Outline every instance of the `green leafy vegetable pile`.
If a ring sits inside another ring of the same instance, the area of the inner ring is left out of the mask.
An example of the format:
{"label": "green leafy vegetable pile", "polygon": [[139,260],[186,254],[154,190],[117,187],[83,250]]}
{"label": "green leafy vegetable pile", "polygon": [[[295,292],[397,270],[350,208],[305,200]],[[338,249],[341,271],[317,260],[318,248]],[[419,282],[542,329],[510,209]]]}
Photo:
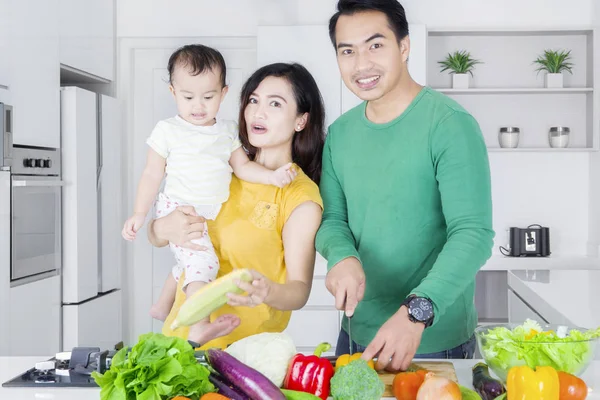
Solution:
{"label": "green leafy vegetable pile", "polygon": [[91,375],[101,388],[100,400],[163,400],[178,396],[184,396],[195,400],[207,393],[217,391],[208,378],[210,372],[206,367],[198,363],[194,356],[194,350],[188,342],[180,338],[174,337],[167,337],[161,334],[149,333],[140,336],[138,343],[133,346],[130,352],[125,347],[115,354],[110,369],[103,374],[95,372]]}
{"label": "green leafy vegetable pile", "polygon": [[[536,321],[529,320],[511,330],[505,327],[499,327],[493,328],[481,334],[481,348],[482,354],[488,364],[497,374],[504,375],[510,367],[517,365],[527,365],[533,368],[537,366],[551,366],[558,370],[573,374],[578,374],[594,356],[596,342],[591,340],[600,337],[600,328],[583,332],[574,329],[558,331],[545,331]],[[500,377],[505,379],[505,375]]]}

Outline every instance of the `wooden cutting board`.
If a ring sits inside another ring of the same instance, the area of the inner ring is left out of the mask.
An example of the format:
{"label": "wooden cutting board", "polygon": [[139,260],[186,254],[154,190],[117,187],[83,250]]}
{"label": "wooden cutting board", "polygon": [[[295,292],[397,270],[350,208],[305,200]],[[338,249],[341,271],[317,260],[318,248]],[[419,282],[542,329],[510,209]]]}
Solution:
{"label": "wooden cutting board", "polygon": [[[413,363],[415,365],[433,372],[438,375],[454,381],[458,383],[458,379],[453,365],[451,362],[443,361],[421,361]],[[396,373],[380,373],[380,379],[384,382],[385,386],[385,391],[382,397],[394,397],[392,389],[392,383]]]}

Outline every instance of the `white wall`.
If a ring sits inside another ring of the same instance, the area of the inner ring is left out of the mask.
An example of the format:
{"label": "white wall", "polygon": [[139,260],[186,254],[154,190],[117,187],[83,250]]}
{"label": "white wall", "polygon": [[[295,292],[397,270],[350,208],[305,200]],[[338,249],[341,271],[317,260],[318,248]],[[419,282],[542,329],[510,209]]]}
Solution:
{"label": "white wall", "polygon": [[[258,25],[297,24],[325,24],[335,9],[337,0],[181,0],[175,3],[162,0],[117,0],[118,4],[117,34],[121,37],[204,36],[254,36]],[[401,1],[407,12],[409,22],[426,24],[432,26],[450,26],[479,27],[483,26],[550,27],[592,24],[593,15],[589,12],[595,0],[573,0],[566,3],[561,0],[505,0],[501,1],[479,0],[405,0]]]}
{"label": "white wall", "polygon": [[[581,24],[591,24],[592,20],[590,9],[594,0],[574,0],[566,3],[562,0],[457,0],[452,1],[440,0],[400,0],[406,11],[409,22],[438,27],[451,26],[478,27],[487,26],[504,26],[520,27],[543,26],[554,27]],[[302,0],[298,6],[299,18],[304,24],[316,24],[325,23],[335,9],[337,0]]]}
{"label": "white wall", "polygon": [[297,0],[218,0],[180,0],[176,2],[171,2],[164,0],[117,0],[117,37],[187,37],[214,36],[255,36],[258,24],[287,24],[296,22],[296,6]]}
{"label": "white wall", "polygon": [[[582,254],[588,245],[588,230],[593,241],[600,239],[600,209],[592,204],[600,204],[600,154],[578,153],[556,153],[536,154],[534,158],[546,164],[532,165],[527,153],[515,154],[491,153],[494,205],[494,221],[497,232],[496,244],[506,244],[504,229],[510,226],[524,226],[535,223],[547,224],[551,229],[555,251],[572,254]],[[117,0],[117,21],[116,28],[118,40],[125,38],[148,38],[185,37],[196,38],[210,36],[255,37],[259,25],[303,25],[326,24],[337,4],[336,0],[183,0],[174,3],[163,0]],[[443,0],[403,0],[409,22],[425,24],[431,27],[520,27],[529,28],[588,26],[596,21],[600,23],[600,0],[572,0],[566,4],[561,0],[457,0],[450,2]],[[119,97],[127,101],[130,97],[126,86],[120,89]],[[520,198],[529,200],[524,207],[518,207],[517,203]],[[135,312],[130,307],[126,311],[125,323],[133,317],[126,312]],[[127,149],[129,163],[133,160],[133,150]],[[120,72],[127,66],[118,60]],[[529,183],[523,174],[531,177]],[[129,172],[136,169],[130,164]],[[514,174],[520,174],[516,182]],[[591,190],[588,183],[593,183]]]}

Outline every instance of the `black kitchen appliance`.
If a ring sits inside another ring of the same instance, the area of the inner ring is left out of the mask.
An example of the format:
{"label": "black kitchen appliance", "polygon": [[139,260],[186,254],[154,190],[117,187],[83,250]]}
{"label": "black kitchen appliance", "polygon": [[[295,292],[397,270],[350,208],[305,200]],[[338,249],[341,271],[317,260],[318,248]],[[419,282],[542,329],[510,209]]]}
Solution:
{"label": "black kitchen appliance", "polygon": [[105,372],[110,366],[110,362],[116,351],[102,351],[98,348],[88,347],[75,347],[71,353],[62,353],[68,355],[68,359],[63,359],[58,357],[54,357],[46,361],[39,362],[32,368],[26,371],[20,375],[2,384],[3,387],[98,387],[91,375],[92,371]]}
{"label": "black kitchen appliance", "polygon": [[[70,352],[59,353],[50,359],[36,363],[33,367],[6,382],[2,383],[2,387],[99,387],[91,375],[93,371],[103,373],[110,368],[114,356],[124,344],[120,343],[112,350],[102,350],[98,347],[76,347]],[[206,365],[206,359],[204,351],[197,350],[194,354],[198,362]]]}
{"label": "black kitchen appliance", "polygon": [[506,256],[517,257],[546,257],[551,254],[550,247],[550,239],[549,228],[534,223],[526,228],[511,227],[509,230],[509,242],[508,249],[502,246],[500,246],[501,253]]}

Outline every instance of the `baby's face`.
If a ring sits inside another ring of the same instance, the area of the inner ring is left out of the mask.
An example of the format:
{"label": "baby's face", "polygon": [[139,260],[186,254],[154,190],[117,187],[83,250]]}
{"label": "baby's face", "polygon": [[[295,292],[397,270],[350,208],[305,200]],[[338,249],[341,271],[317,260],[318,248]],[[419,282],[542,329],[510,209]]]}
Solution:
{"label": "baby's face", "polygon": [[220,71],[209,70],[197,75],[191,75],[187,67],[183,66],[176,66],[175,70],[172,77],[172,84],[170,89],[175,99],[179,115],[186,121],[199,126],[208,126],[213,125],[221,103],[227,92],[227,87],[222,87],[220,75]]}

